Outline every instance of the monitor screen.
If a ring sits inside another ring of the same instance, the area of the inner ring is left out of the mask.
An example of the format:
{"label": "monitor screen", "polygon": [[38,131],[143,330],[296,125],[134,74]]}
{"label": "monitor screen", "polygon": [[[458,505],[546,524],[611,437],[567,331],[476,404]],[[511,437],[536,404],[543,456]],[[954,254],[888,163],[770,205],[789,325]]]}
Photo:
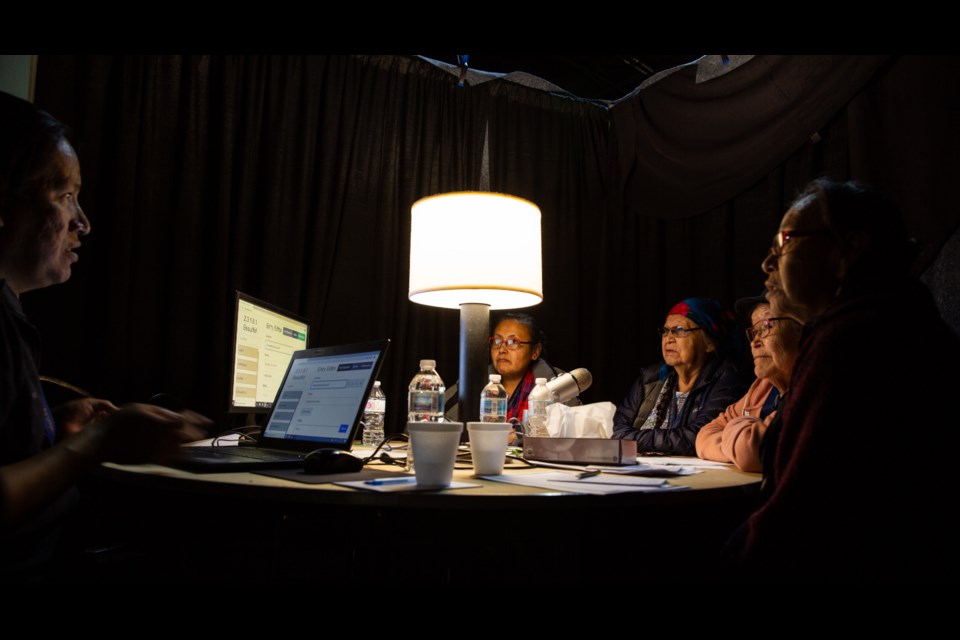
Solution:
{"label": "monitor screen", "polygon": [[309,327],[305,318],[238,291],[236,295],[235,336],[233,345],[234,363],[230,388],[229,412],[267,413],[272,406],[292,355],[295,351],[307,349]]}

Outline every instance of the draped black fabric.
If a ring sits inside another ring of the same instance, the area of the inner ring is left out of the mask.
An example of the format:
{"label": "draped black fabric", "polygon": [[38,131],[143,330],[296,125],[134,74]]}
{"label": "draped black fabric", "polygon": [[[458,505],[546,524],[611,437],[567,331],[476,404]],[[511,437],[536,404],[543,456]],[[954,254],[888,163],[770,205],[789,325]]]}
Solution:
{"label": "draped black fabric", "polygon": [[960,224],[960,211],[955,198],[956,179],[960,172],[960,56],[903,56],[886,65],[883,75],[866,86],[845,109],[849,133],[850,176],[877,184],[887,191],[905,212],[909,231],[918,240],[921,254],[916,264],[917,272],[926,269],[939,254],[942,246]]}
{"label": "draped black fabric", "polygon": [[[490,159],[490,189],[529,198],[541,208],[544,301],[539,305],[526,310],[540,318],[547,337],[545,357],[565,370],[586,366],[594,375],[594,390],[603,390],[608,373],[607,364],[600,365],[598,355],[608,353],[598,340],[614,306],[608,306],[608,285],[601,278],[608,218],[615,186],[611,179],[611,150],[607,112],[591,103],[554,96],[506,82],[490,82],[478,88],[489,121]],[[494,230],[488,242],[511,243],[510,229]],[[604,395],[593,395],[598,400],[609,398]]]}
{"label": "draped black fabric", "polygon": [[[45,334],[44,371],[119,402],[144,400],[161,391],[176,394],[190,406],[220,419],[226,406],[235,288],[309,317],[313,346],[387,337],[394,339],[381,378],[388,398],[387,431],[400,429],[406,409],[406,386],[420,358],[436,358],[439,371],[449,385],[457,378],[458,312],[429,308],[407,301],[410,204],[431,193],[488,187],[532,200],[542,208],[545,302],[531,309],[546,329],[550,362],[564,368],[588,367],[596,379],[584,402],[620,401],[642,366],[659,358],[660,341],[654,330],[672,303],[689,296],[713,296],[732,306],[737,297],[759,293],[764,278],[758,268],[788,201],[807,181],[825,173],[838,178],[865,177],[890,188],[909,212],[912,229],[931,260],[958,220],[950,188],[957,172],[958,129],[952,124],[960,103],[956,58],[805,59],[758,56],[730,74],[701,85],[712,97],[675,109],[682,97],[668,84],[642,90],[637,102],[612,109],[499,81],[458,88],[455,77],[413,56],[41,56],[38,67],[36,102],[72,127],[85,181],[82,199],[94,232],[86,238],[71,283],[28,294],[22,302]],[[759,100],[757,108],[713,110],[742,94]],[[492,229],[474,242],[511,243],[511,229]],[[830,69],[844,77],[821,88],[806,85],[828,78]],[[489,185],[484,185],[483,144],[488,140]],[[666,91],[668,103],[643,92]],[[641,136],[639,117],[653,125]]]}
{"label": "draped black fabric", "polygon": [[793,153],[857,93],[885,61],[886,56],[756,56],[732,72],[697,84],[697,64],[687,65],[610,109],[614,131],[620,143],[619,154],[626,205],[633,214],[673,219],[698,214],[725,201],[750,186]]}

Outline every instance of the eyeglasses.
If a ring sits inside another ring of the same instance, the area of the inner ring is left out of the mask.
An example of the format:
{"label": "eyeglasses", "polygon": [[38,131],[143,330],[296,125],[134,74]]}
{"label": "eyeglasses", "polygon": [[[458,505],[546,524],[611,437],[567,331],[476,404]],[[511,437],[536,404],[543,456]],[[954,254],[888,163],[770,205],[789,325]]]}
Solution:
{"label": "eyeglasses", "polygon": [[505,339],[498,337],[489,337],[487,340],[491,347],[498,349],[504,344],[508,350],[517,350],[521,345],[528,344],[535,344],[531,341],[522,341],[516,338],[511,338]]}
{"label": "eyeglasses", "polygon": [[779,257],[783,255],[785,246],[794,238],[810,237],[828,235],[832,233],[830,229],[822,228],[821,229],[803,230],[781,231],[774,235],[772,245],[770,251],[774,257]]}
{"label": "eyeglasses", "polygon": [[777,321],[786,320],[792,320],[791,318],[783,317],[773,317],[764,319],[756,323],[751,327],[746,329],[746,334],[750,342],[752,342],[756,339],[762,339],[768,337]]}
{"label": "eyeglasses", "polygon": [[676,339],[682,339],[688,336],[691,332],[703,330],[700,327],[692,328],[674,327],[672,328],[663,326],[665,327],[658,327],[657,332],[662,338],[668,335],[672,336]]}

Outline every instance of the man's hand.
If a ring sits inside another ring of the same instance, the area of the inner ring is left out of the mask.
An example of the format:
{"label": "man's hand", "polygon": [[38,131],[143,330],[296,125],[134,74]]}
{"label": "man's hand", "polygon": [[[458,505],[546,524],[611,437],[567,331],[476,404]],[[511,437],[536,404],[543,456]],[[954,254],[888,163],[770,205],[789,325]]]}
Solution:
{"label": "man's hand", "polygon": [[65,403],[52,410],[54,420],[57,426],[58,439],[77,433],[86,425],[94,421],[99,420],[118,410],[114,404],[107,400],[92,398],[83,398]]}
{"label": "man's hand", "polygon": [[212,423],[209,419],[192,411],[174,412],[154,405],[132,404],[123,407],[95,422],[87,429],[95,429],[98,433],[95,456],[98,460],[129,464],[162,462],[173,456],[183,443],[199,439],[205,436]]}

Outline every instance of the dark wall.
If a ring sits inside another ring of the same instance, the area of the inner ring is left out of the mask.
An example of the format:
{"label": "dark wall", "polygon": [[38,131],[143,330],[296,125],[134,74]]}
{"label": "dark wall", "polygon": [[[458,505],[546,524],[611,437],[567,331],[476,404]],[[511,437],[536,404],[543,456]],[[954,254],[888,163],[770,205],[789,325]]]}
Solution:
{"label": "dark wall", "polygon": [[[394,341],[381,377],[388,397],[388,430],[396,430],[405,411],[405,388],[420,358],[433,357],[448,385],[456,379],[458,312],[428,308],[406,301],[410,204],[436,192],[481,188],[483,140],[489,131],[489,188],[529,198],[543,210],[544,303],[533,309],[549,335],[548,359],[560,368],[588,367],[596,378],[584,401],[620,401],[640,367],[660,357],[655,328],[671,303],[691,295],[715,296],[727,303],[760,290],[760,264],[786,205],[798,189],[817,175],[869,178],[889,187],[907,208],[929,262],[959,219],[948,190],[957,167],[957,133],[952,124],[959,100],[955,59],[895,58],[879,66],[866,84],[817,128],[817,143],[808,136],[747,186],[702,209],[673,218],[650,214],[644,198],[662,205],[663,193],[635,193],[619,162],[624,144],[605,109],[502,82],[458,89],[453,77],[416,58],[397,56],[42,56],[38,65],[37,103],[71,126],[84,173],[83,203],[94,225],[69,284],[25,295],[24,305],[46,335],[43,371],[120,402],[144,400],[158,391],[173,393],[202,412],[223,419],[229,370],[233,291],[239,289],[309,317],[315,346],[390,336]],[[489,236],[468,241],[510,243],[510,229],[491,229]]]}

